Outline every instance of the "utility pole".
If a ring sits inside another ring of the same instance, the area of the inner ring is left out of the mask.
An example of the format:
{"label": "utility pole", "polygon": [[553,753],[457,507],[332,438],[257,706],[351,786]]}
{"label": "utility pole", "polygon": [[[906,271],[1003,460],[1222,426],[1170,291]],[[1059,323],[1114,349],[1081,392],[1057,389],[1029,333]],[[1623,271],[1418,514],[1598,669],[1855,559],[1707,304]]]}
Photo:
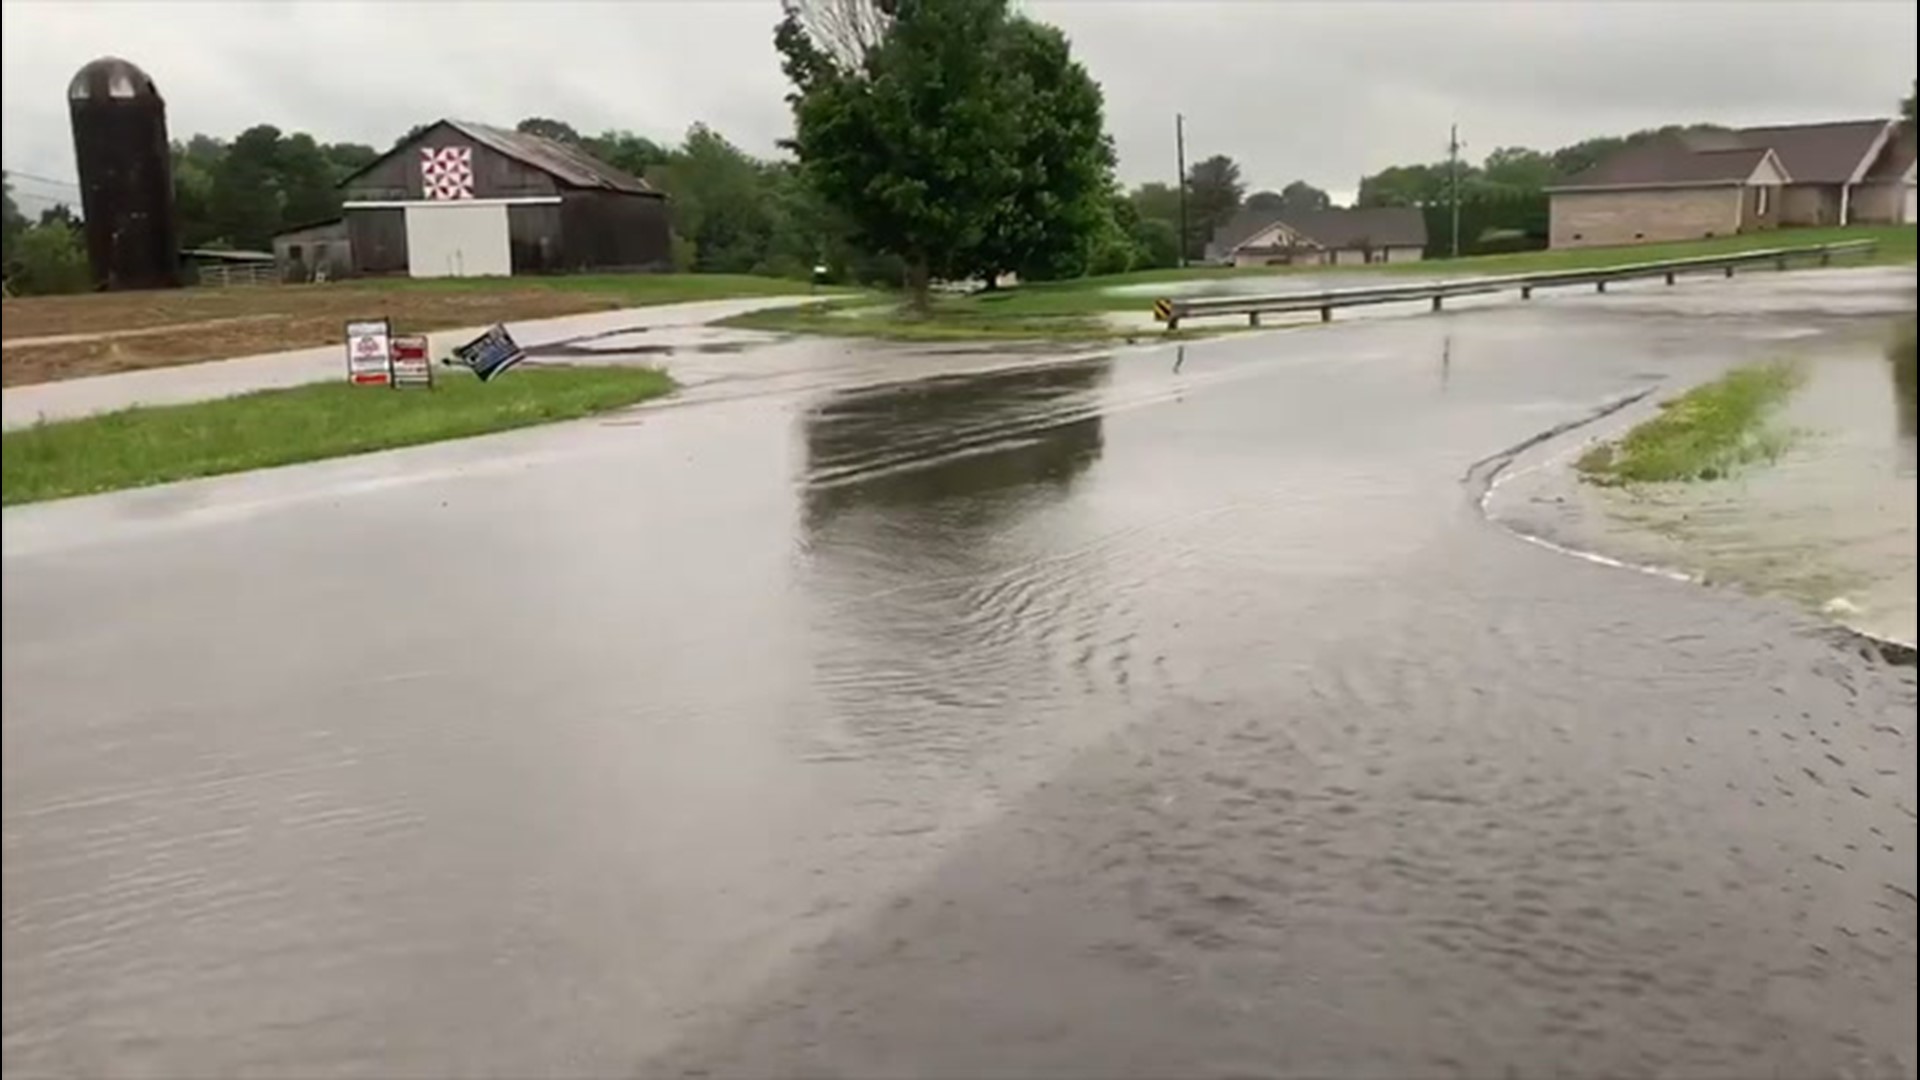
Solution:
{"label": "utility pole", "polygon": [[1176,160],[1178,187],[1179,239],[1178,248],[1178,267],[1185,268],[1187,264],[1188,228],[1186,171],[1184,161],[1184,116],[1176,113]]}
{"label": "utility pole", "polygon": [[1449,160],[1450,202],[1451,206],[1450,257],[1457,260],[1460,256],[1459,151],[1461,147],[1458,137],[1457,123],[1450,128]]}

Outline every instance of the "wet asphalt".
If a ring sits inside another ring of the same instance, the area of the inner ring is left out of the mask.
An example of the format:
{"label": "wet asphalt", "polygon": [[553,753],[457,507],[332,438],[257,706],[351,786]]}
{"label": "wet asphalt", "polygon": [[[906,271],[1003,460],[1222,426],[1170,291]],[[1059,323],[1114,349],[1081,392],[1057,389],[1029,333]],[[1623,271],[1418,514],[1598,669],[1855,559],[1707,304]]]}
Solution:
{"label": "wet asphalt", "polygon": [[1512,463],[1556,452],[1595,413],[1911,306],[1911,272],[1834,271],[1640,289],[1070,358],[806,341],[674,357],[682,399],[609,419],[4,512],[4,1063],[8,1076],[1913,1076],[1915,1071],[1915,675],[1840,645],[1820,621],[1788,605],[1579,561],[1516,538],[1480,514],[1480,493]]}

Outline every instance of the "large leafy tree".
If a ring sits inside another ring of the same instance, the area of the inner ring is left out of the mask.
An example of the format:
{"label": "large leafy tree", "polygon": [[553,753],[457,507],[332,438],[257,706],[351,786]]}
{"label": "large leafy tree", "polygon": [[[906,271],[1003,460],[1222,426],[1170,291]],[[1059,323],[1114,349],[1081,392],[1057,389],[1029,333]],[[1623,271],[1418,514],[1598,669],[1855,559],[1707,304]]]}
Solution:
{"label": "large leafy tree", "polygon": [[1185,238],[1188,258],[1198,258],[1216,229],[1227,222],[1241,206],[1244,190],[1240,167],[1232,158],[1224,155],[1215,155],[1190,165],[1187,178],[1188,196],[1189,235]]}
{"label": "large leafy tree", "polygon": [[1057,29],[1018,17],[1008,25],[1001,45],[1002,75],[1012,80],[1017,111],[1002,118],[1011,136],[1011,170],[1004,174],[1005,190],[982,192],[987,203],[999,207],[966,260],[970,271],[990,284],[1004,271],[1017,271],[1023,279],[1042,279],[1085,274],[1097,248],[1104,268],[1131,262],[1125,237],[1130,223],[1115,219],[1112,144],[1105,132],[1101,89],[1071,55],[1066,39]]}
{"label": "large leafy tree", "polygon": [[[900,259],[914,304],[925,307],[930,280],[1028,264],[1052,267],[1062,253],[1092,242],[1087,232],[1105,216],[1110,152],[1099,129],[1098,90],[1067,57],[1064,39],[1043,27],[1009,17],[1005,0],[874,0],[853,44],[818,36],[819,15],[826,7],[845,7],[843,0],[789,0],[774,39],[791,83],[795,133],[789,143],[810,186],[844,219],[857,246]],[[1065,194],[1047,197],[1037,185],[1058,183]],[[1048,105],[1065,110],[1066,116],[1050,115]]]}

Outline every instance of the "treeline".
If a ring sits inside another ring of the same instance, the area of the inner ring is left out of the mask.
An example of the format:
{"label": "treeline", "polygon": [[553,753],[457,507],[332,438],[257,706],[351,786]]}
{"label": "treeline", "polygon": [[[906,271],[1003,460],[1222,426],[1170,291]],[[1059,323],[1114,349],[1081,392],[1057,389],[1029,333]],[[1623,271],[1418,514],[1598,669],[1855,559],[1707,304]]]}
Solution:
{"label": "treeline", "polygon": [[0,189],[4,189],[0,209],[0,264],[5,266],[6,291],[14,295],[54,294],[86,290],[91,282],[76,215],[65,205],[56,203],[42,210],[36,220],[28,218],[16,203],[12,179],[0,173]]}
{"label": "treeline", "polygon": [[1698,123],[1646,129],[1626,135],[1588,138],[1548,152],[1520,146],[1497,147],[1478,163],[1462,159],[1456,167],[1445,161],[1392,166],[1361,179],[1355,205],[1363,207],[1416,207],[1426,211],[1429,256],[1445,256],[1453,250],[1453,189],[1457,181],[1459,205],[1459,253],[1467,256],[1547,247],[1550,216],[1547,190],[1627,147],[1681,134],[1727,130],[1717,125]]}

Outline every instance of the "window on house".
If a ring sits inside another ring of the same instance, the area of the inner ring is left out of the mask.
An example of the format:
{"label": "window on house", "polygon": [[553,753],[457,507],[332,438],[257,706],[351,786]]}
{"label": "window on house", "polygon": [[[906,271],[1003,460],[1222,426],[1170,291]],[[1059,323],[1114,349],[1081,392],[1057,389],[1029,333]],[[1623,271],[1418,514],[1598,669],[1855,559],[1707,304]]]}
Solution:
{"label": "window on house", "polygon": [[288,247],[288,260],[297,262],[302,260],[303,252],[302,244],[290,244]]}

